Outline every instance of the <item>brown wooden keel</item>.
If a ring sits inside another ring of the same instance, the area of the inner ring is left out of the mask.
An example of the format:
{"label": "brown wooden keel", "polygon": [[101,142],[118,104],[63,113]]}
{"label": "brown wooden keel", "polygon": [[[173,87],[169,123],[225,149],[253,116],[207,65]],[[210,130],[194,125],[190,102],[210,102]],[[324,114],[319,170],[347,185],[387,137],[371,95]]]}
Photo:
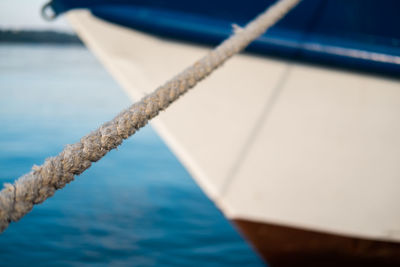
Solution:
{"label": "brown wooden keel", "polygon": [[382,266],[400,266],[400,243],[370,240],[325,233],[265,223],[255,222],[239,219],[233,221],[248,240],[249,240],[265,261],[273,267],[280,266]]}

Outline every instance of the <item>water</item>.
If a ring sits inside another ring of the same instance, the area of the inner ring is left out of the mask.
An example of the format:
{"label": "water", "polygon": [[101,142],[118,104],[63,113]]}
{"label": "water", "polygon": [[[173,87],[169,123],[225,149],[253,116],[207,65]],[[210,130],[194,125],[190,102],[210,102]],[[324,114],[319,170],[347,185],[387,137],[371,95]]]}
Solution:
{"label": "water", "polygon": [[[147,126],[123,144],[117,151],[113,151],[83,174],[34,210],[17,223],[13,223],[0,237],[0,266],[78,266],[87,265],[160,266],[263,266],[262,262],[220,212],[198,187],[186,171],[151,128]],[[45,158],[59,153],[65,144],[74,143],[82,136],[111,118],[130,103],[127,97],[89,52],[82,47],[62,47],[23,45],[15,46],[0,44],[0,182],[10,182],[30,170],[33,164],[41,164]]]}

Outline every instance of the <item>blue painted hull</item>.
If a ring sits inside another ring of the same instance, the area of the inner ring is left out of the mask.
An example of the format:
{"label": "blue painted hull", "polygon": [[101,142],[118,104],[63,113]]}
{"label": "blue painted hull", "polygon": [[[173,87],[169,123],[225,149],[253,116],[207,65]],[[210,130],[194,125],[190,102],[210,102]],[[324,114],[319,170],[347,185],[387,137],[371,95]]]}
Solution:
{"label": "blue painted hull", "polygon": [[[247,51],[294,60],[298,60],[371,72],[400,77],[400,31],[398,15],[400,8],[400,1],[396,0],[303,0],[290,14],[247,48]],[[57,15],[69,10],[77,8],[89,8],[94,16],[113,23],[169,38],[209,45],[214,45],[220,42],[232,33],[232,24],[244,25],[255,16],[275,1],[253,1],[249,2],[219,1],[193,1],[171,0],[167,1],[119,0],[115,1],[107,0],[54,0],[51,5]]]}

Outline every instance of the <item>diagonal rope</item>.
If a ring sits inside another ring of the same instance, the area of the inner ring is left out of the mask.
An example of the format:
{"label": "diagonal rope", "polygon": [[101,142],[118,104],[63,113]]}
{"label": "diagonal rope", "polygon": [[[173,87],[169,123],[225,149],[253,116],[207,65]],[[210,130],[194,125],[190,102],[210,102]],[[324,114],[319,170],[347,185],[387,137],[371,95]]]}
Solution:
{"label": "diagonal rope", "polygon": [[242,29],[237,29],[234,34],[201,59],[167,82],[152,93],[123,111],[112,120],[103,124],[100,128],[81,138],[80,142],[67,146],[58,156],[47,158],[43,165],[33,167],[31,172],[22,176],[13,184],[5,184],[0,194],[0,232],[4,231],[12,221],[17,221],[30,211],[34,205],[42,202],[53,195],[56,190],[60,189],[73,180],[75,175],[79,175],[91,166],[91,163],[99,160],[109,151],[121,144],[123,140],[134,134],[138,129],[146,125],[148,121],[154,117],[194,86],[231,57],[242,50],[255,39],[261,35],[294,7],[301,0],[280,0]]}

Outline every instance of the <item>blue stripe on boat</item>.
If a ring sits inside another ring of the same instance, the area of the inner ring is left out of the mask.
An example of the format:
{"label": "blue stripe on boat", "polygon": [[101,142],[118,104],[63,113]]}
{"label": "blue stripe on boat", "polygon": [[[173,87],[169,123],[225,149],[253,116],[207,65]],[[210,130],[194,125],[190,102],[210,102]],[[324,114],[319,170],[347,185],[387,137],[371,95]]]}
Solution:
{"label": "blue stripe on boat", "polygon": [[[247,51],[286,58],[368,71],[400,77],[400,32],[398,12],[400,8],[400,0],[303,0],[291,13],[260,38],[248,47]],[[211,45],[216,45],[232,33],[232,22],[242,26],[275,1],[270,0],[241,2],[237,1],[217,0],[190,1],[176,0],[156,0],[150,1],[138,0],[53,0],[52,7],[57,14],[76,8],[88,8],[95,16],[113,23],[169,38]]]}

